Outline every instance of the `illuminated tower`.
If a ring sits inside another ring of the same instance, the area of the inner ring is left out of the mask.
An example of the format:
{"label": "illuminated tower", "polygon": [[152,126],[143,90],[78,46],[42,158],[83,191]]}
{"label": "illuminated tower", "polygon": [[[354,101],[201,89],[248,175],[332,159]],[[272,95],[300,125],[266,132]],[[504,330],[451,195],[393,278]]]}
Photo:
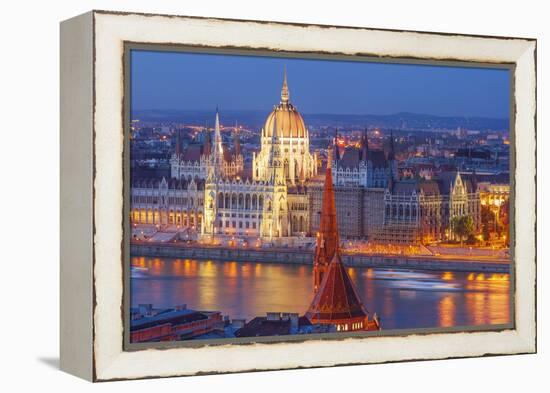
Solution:
{"label": "illuminated tower", "polygon": [[217,215],[218,217],[217,210],[218,208],[217,199],[219,183],[224,174],[223,169],[223,151],[222,140],[220,131],[219,114],[218,109],[216,109],[214,139],[210,148],[210,152],[208,170],[208,175],[205,184],[204,211],[204,222],[201,229],[202,234],[209,234],[212,236],[211,240],[214,240],[213,236],[217,233],[218,224]]}
{"label": "illuminated tower", "polygon": [[[337,228],[337,221],[332,176],[332,149],[329,148],[324,191],[323,195],[322,208],[320,220],[319,232],[317,233],[316,246],[314,257],[314,293],[317,293],[323,279],[323,277],[339,245],[339,236]],[[335,148],[338,149],[337,145]]]}
{"label": "illuminated tower", "polygon": [[311,178],[316,175],[317,167],[316,155],[310,153],[309,134],[302,117],[295,106],[291,103],[288,82],[285,68],[279,104],[274,106],[272,112],[268,115],[261,133],[261,149],[259,153],[253,155],[253,178],[257,181],[265,181],[271,175],[268,169],[269,156],[274,134],[276,142],[279,147],[280,162],[287,184],[293,186]]}
{"label": "illuminated tower", "polygon": [[367,311],[362,303],[355,287],[342,262],[339,244],[339,235],[337,226],[331,166],[331,158],[332,152],[328,153],[329,160],[327,164],[320,228],[317,239],[314,261],[314,297],[305,316],[314,324],[329,325],[336,326],[337,331],[380,330],[380,325],[376,314],[370,320]]}
{"label": "illuminated tower", "polygon": [[270,192],[266,193],[265,198],[265,202],[263,207],[262,234],[270,239],[278,237],[284,237],[289,236],[288,203],[287,202],[287,184],[285,179],[284,170],[282,163],[281,146],[278,142],[278,137],[276,133],[271,134],[271,141],[267,165],[266,180],[268,185],[270,185]]}
{"label": "illuminated tower", "polygon": [[211,175],[213,175],[216,180],[223,174],[223,150],[222,139],[220,130],[219,113],[218,109],[216,109],[214,139],[212,143],[211,154],[210,158],[211,162]]}

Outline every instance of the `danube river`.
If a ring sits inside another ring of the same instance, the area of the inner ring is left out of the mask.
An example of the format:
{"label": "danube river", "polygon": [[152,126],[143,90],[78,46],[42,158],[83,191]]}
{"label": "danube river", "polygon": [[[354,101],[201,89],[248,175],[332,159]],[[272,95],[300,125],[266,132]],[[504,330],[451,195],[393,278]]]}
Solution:
{"label": "danube river", "polygon": [[[252,318],[272,311],[305,313],[313,296],[311,266],[282,264],[202,261],[164,258],[132,257],[131,300],[132,307],[144,303],[152,303],[156,308],[171,307],[182,304],[197,310],[218,310],[232,318]],[[379,313],[383,329],[465,326],[495,324],[505,324],[510,322],[510,283],[508,274],[392,270],[353,267],[347,269],[368,311]]]}

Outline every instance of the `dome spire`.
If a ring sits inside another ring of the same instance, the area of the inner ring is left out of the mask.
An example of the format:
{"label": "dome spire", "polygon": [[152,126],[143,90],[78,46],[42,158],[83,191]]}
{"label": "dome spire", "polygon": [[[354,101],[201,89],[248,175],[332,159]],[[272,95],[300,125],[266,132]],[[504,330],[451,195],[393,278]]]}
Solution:
{"label": "dome spire", "polygon": [[289,101],[289,91],[287,81],[286,64],[284,67],[284,71],[283,84],[281,92],[281,102],[286,103]]}

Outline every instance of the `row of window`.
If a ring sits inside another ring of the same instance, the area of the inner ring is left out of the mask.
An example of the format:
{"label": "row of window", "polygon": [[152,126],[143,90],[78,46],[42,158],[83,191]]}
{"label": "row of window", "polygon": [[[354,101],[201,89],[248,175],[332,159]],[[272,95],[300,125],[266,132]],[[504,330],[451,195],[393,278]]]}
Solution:
{"label": "row of window", "polygon": [[224,228],[222,227],[228,228],[232,228],[247,229],[251,229],[256,230],[257,228],[257,224],[255,221],[251,222],[247,221],[238,221],[240,222],[226,220],[228,221],[221,221],[223,220],[219,221],[219,228]]}
{"label": "row of window", "polygon": [[[164,205],[166,202],[170,205],[189,206],[194,206],[195,199],[193,198],[168,196],[170,197],[161,196],[141,195],[133,195],[131,198],[131,202],[134,204],[160,204]],[[203,206],[203,198],[197,198],[198,206]]]}

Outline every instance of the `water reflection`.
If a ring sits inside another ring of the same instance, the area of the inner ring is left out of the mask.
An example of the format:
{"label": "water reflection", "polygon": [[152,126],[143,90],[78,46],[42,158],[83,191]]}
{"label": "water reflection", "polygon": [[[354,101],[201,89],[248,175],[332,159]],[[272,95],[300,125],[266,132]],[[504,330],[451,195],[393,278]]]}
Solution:
{"label": "water reflection", "polygon": [[[135,306],[141,303],[152,303],[156,307],[169,307],[180,304],[199,310],[219,310],[232,317],[250,318],[271,311],[305,312],[312,298],[312,267],[303,265],[294,265],[204,261],[176,259],[132,257],[131,302]],[[376,311],[382,320],[384,329],[501,324],[510,322],[509,274],[412,271],[363,268],[347,268],[350,276],[357,286],[360,295],[369,312]]]}

